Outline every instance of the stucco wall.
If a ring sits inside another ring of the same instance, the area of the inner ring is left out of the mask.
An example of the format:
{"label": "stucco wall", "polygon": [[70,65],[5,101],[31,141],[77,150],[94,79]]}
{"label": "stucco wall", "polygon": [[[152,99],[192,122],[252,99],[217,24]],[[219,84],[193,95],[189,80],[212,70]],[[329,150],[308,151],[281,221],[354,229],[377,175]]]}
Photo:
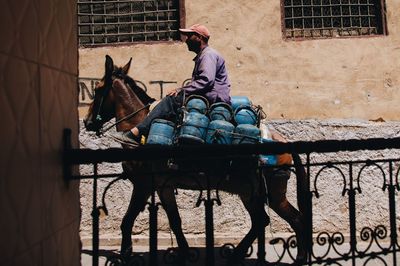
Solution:
{"label": "stucco wall", "polygon": [[[280,1],[263,1],[259,0],[249,1],[186,1],[186,24],[204,23],[211,31],[210,44],[222,53],[225,57],[232,84],[232,95],[249,95],[255,104],[262,105],[271,119],[344,118],[376,119],[380,117],[386,120],[398,120],[400,108],[398,104],[400,97],[400,19],[396,11],[400,9],[400,2],[396,0],[386,0],[388,36],[298,41],[287,41],[282,38]],[[104,57],[107,53],[112,56],[116,64],[124,64],[133,56],[133,63],[130,73],[135,79],[143,81],[151,95],[158,98],[160,94],[159,85],[149,83],[155,80],[174,81],[178,83],[165,85],[166,89],[179,85],[191,75],[194,53],[188,52],[184,43],[175,42],[158,44],[137,44],[122,46],[79,50],[79,65],[80,77],[100,78],[104,72]],[[81,107],[81,115],[86,111]]]}
{"label": "stucco wall", "polygon": [[41,0],[39,1],[2,1],[0,13],[0,30],[2,37],[0,44],[0,108],[2,128],[0,142],[0,228],[1,232],[0,243],[0,265],[37,266],[71,266],[80,265],[80,247],[79,230],[80,222],[79,181],[67,183],[63,177],[62,150],[63,128],[72,129],[72,146],[78,148],[77,76],[78,70],[76,13],[76,0]]}

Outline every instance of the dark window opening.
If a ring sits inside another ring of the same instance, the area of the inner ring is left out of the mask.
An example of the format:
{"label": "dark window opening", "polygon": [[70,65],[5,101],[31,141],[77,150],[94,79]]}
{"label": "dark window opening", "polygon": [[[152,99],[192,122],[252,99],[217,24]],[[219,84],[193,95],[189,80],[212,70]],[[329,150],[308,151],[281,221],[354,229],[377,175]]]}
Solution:
{"label": "dark window opening", "polygon": [[380,35],[386,35],[385,10],[384,0],[282,0],[282,8],[283,30],[285,39],[304,39],[325,38],[342,37]]}
{"label": "dark window opening", "polygon": [[185,25],[180,24],[182,14],[184,14],[183,0],[78,0],[78,29],[79,45],[88,46],[123,43],[138,42],[169,41],[179,40],[180,36],[178,29]]}

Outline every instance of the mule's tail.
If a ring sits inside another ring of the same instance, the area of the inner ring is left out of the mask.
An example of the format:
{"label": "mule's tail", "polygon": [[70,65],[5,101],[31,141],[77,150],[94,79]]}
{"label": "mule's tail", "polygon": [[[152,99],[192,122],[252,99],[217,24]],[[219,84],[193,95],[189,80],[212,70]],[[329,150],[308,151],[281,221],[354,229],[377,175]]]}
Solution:
{"label": "mule's tail", "polygon": [[297,192],[297,201],[299,209],[303,216],[306,212],[308,207],[307,202],[307,196],[308,188],[307,175],[299,155],[293,152],[292,156],[296,174]]}

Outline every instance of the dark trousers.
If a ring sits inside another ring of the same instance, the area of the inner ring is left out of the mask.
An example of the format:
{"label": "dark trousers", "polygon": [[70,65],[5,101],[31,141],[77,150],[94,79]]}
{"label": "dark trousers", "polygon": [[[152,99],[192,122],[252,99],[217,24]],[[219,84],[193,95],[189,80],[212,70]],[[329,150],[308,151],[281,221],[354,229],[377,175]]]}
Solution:
{"label": "dark trousers", "polygon": [[151,124],[154,119],[165,119],[176,123],[179,115],[179,111],[183,104],[184,100],[184,95],[183,91],[176,96],[167,96],[162,99],[148,115],[143,121],[136,126],[138,128],[140,135],[144,135],[147,136],[149,132]]}

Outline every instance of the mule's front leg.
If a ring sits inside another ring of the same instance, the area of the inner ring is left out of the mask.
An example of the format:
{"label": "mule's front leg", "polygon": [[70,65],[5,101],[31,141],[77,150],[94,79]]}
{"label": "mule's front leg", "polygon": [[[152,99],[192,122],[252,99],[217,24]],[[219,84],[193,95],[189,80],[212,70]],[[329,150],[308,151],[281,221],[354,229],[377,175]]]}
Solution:
{"label": "mule's front leg", "polygon": [[167,187],[167,186],[157,191],[161,202],[164,209],[167,215],[171,229],[175,235],[179,249],[179,254],[181,255],[181,259],[185,260],[189,255],[189,246],[187,241],[183,233],[181,220],[179,212],[173,187]]}
{"label": "mule's front leg", "polygon": [[307,254],[305,244],[305,233],[306,231],[303,216],[287,199],[286,195],[287,187],[287,183],[289,176],[289,172],[281,170],[271,176],[266,173],[267,180],[268,194],[268,198],[270,207],[282,218],[290,225],[295,232],[297,241],[297,251],[296,263],[301,264],[305,262],[307,258]]}
{"label": "mule's front leg", "polygon": [[241,197],[241,199],[250,216],[252,224],[251,228],[247,234],[237,246],[232,254],[229,259],[227,265],[240,265],[240,261],[244,259],[250,246],[251,246],[257,237],[259,232],[269,224],[270,220],[267,214],[264,209],[264,201],[262,197],[257,197],[249,199]]}
{"label": "mule's front leg", "polygon": [[128,207],[127,211],[122,220],[120,228],[122,233],[121,250],[121,255],[124,257],[129,257],[132,252],[132,238],[131,240],[132,229],[135,221],[140,212],[144,210],[145,206],[146,206],[147,200],[150,196],[150,192],[148,189],[140,187],[138,184],[135,184],[134,190],[132,193],[131,200]]}

